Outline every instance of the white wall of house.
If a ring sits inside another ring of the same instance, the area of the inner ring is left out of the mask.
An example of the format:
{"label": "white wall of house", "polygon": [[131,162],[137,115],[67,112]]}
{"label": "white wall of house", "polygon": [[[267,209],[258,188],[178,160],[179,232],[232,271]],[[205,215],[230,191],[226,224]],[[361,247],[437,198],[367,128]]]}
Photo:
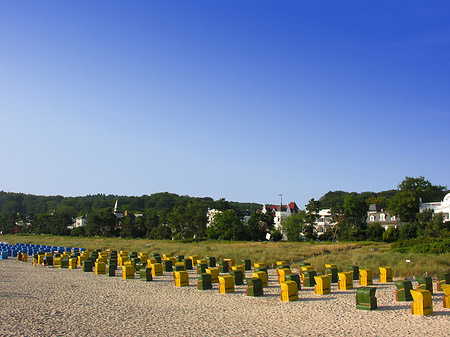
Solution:
{"label": "white wall of house", "polygon": [[442,202],[421,203],[420,207],[419,208],[419,212],[422,212],[427,209],[432,209],[436,213],[442,213],[444,217],[444,221],[449,221],[450,219],[449,214],[450,216],[450,193],[448,193],[444,198]]}

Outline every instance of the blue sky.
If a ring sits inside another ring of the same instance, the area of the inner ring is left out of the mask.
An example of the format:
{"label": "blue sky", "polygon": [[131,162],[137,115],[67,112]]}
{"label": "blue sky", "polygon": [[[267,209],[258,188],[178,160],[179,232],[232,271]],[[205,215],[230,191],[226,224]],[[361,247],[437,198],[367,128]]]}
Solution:
{"label": "blue sky", "polygon": [[123,195],[140,195],[166,191],[184,195],[263,203],[277,203],[281,192],[284,201],[296,201],[301,208],[311,198],[318,198],[330,190],[357,191],[380,191],[394,188],[407,176],[424,176],[433,183],[449,186],[450,58],[450,2],[444,1],[101,1],[0,1],[0,137],[2,157],[0,168],[0,190],[37,194],[74,196],[101,193]]}

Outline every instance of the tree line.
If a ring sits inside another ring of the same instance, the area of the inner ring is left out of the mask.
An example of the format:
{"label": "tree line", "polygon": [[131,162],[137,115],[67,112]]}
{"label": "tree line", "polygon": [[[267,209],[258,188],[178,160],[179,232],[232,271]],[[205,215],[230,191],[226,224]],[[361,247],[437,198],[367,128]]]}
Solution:
{"label": "tree line", "polygon": [[[236,203],[224,199],[196,198],[168,193],[157,193],[149,196],[133,197],[97,194],[84,197],[38,196],[1,191],[0,196],[0,231],[7,233],[23,232],[39,234],[100,236],[159,239],[194,240],[212,239],[217,240],[265,240],[268,232],[274,241],[282,238],[281,231],[275,229],[272,215],[260,212],[262,205],[254,203]],[[435,215],[430,211],[419,213],[420,202],[440,201],[447,192],[447,187],[432,184],[423,177],[416,178],[406,177],[395,190],[362,193],[338,191],[330,191],[317,200],[311,199],[304,209],[282,220],[282,230],[289,241],[311,240],[344,241],[366,240],[391,242],[426,237],[440,238],[446,235],[450,229],[441,215]],[[378,223],[367,225],[366,216],[370,204],[376,204],[401,218],[406,223],[399,228],[392,228],[387,231]],[[324,208],[330,208],[336,227],[319,237],[314,226],[317,219],[319,210]],[[82,215],[87,217],[86,226],[72,229],[67,228],[73,223],[73,218]],[[117,198],[122,212],[127,211],[128,215],[118,219],[113,213],[113,205]],[[215,216],[211,225],[207,226],[207,209],[215,209],[219,211]],[[242,221],[245,215],[249,216],[248,222]]]}

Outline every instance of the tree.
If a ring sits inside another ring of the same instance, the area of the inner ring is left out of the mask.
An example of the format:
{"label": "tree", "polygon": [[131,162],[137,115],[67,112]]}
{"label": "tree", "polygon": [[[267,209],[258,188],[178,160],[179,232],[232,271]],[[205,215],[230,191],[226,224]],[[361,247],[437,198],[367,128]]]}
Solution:
{"label": "tree", "polygon": [[396,227],[391,227],[383,233],[383,241],[389,243],[397,241],[399,238],[399,229],[395,228]]}
{"label": "tree", "polygon": [[393,197],[389,202],[388,207],[389,212],[394,215],[399,216],[402,221],[407,222],[414,222],[416,219],[416,215],[419,211],[419,206],[420,204],[419,199],[416,193],[412,191],[401,191]]}
{"label": "tree", "polygon": [[117,229],[118,220],[113,213],[111,208],[106,208],[104,209],[90,213],[87,218],[86,227],[85,229],[88,236],[118,236]]}
{"label": "tree", "polygon": [[445,194],[446,186],[433,185],[423,177],[416,178],[410,177],[406,177],[398,186],[399,192],[392,198],[390,200],[388,204],[388,210],[393,214],[399,216],[402,221],[409,222],[413,222],[417,220],[417,214],[419,213],[420,199],[422,202],[441,201]]}
{"label": "tree", "polygon": [[250,217],[247,224],[248,228],[248,235],[250,240],[259,241],[266,240],[266,235],[272,231],[274,227],[273,215],[269,213],[265,214],[261,212],[254,212]]}
{"label": "tree", "polygon": [[370,241],[382,241],[383,239],[383,235],[385,231],[385,230],[378,221],[375,223],[371,224],[367,227],[366,234],[366,239]]}
{"label": "tree", "polygon": [[244,240],[247,238],[246,231],[240,218],[237,214],[235,210],[229,209],[215,215],[214,217],[213,224],[207,228],[206,232],[209,239],[228,240]]}
{"label": "tree", "polygon": [[350,194],[345,197],[342,210],[343,212],[343,216],[340,221],[338,232],[338,236],[340,240],[365,240],[365,233],[367,226],[366,219],[368,206],[362,198],[356,194]]}
{"label": "tree", "polygon": [[301,235],[299,235],[303,232],[307,219],[307,213],[303,210],[301,210],[297,213],[292,214],[285,219],[282,223],[283,232],[286,234],[288,241],[292,241],[296,242],[301,241]]}

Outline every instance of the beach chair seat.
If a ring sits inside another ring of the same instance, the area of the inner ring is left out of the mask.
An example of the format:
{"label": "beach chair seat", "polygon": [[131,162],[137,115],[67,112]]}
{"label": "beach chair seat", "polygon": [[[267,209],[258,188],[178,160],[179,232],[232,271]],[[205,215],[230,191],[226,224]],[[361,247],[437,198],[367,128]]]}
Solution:
{"label": "beach chair seat", "polygon": [[416,276],[414,277],[418,283],[418,287],[417,285],[416,289],[429,290],[432,296],[433,294],[432,280],[431,276]]}
{"label": "beach chair seat", "polygon": [[291,273],[289,274],[285,274],[285,281],[294,281],[298,284],[297,285],[299,291],[301,288],[301,282],[300,275],[295,273]]}
{"label": "beach chair seat", "polygon": [[254,277],[246,279],[247,284],[247,288],[246,293],[247,291],[247,296],[255,297],[264,295],[263,294],[263,290],[262,281],[260,278],[254,278]]}
{"label": "beach chair seat", "polygon": [[408,280],[399,280],[394,282],[395,285],[397,289],[395,291],[395,295],[396,301],[412,301],[413,299],[410,291],[413,289],[412,284],[412,282]]}
{"label": "beach chair seat", "polygon": [[266,273],[263,271],[257,271],[252,273],[252,277],[256,278],[260,278],[262,280],[262,284],[263,288],[266,287],[268,287],[268,278],[267,273]]}
{"label": "beach chair seat", "polygon": [[231,270],[230,273],[230,275],[234,277],[235,283],[235,285],[241,285],[243,284],[244,276],[244,272],[243,274],[242,270]]}
{"label": "beach chair seat", "polygon": [[376,287],[361,287],[357,289],[356,294],[356,308],[362,310],[373,310],[377,309],[377,300],[375,296],[376,291]]}
{"label": "beach chair seat", "polygon": [[305,287],[311,287],[315,286],[315,281],[314,277],[317,275],[315,270],[307,270],[306,271],[302,271],[303,285]]}
{"label": "beach chair seat", "polygon": [[346,290],[353,289],[353,272],[349,271],[347,272],[342,272],[338,273],[339,280],[338,285],[338,289],[341,290]]}
{"label": "beach chair seat", "polygon": [[350,265],[347,270],[353,272],[353,280],[359,280],[359,266],[354,265]]}
{"label": "beach chair seat", "polygon": [[126,264],[122,266],[122,278],[125,279],[134,279],[135,277],[135,268],[133,264]]}
{"label": "beach chair seat", "polygon": [[372,271],[373,270],[367,269],[360,269],[359,272],[359,282],[361,286],[366,286],[371,285],[373,284]]}
{"label": "beach chair seat", "polygon": [[315,284],[316,282],[315,289],[315,294],[322,295],[330,294],[331,290],[331,278],[327,275],[320,275],[318,276],[314,276]]}
{"label": "beach chair seat", "polygon": [[189,286],[189,279],[188,272],[186,271],[175,271],[175,284],[178,288],[179,287]]}
{"label": "beach chair seat", "polygon": [[[329,276],[331,281],[331,283],[338,283],[338,271],[337,267],[327,267],[325,271],[325,275]],[[330,266],[330,264],[327,265]],[[333,266],[335,266],[334,264]]]}
{"label": "beach chair seat", "polygon": [[216,258],[214,257],[209,257],[209,256],[205,258],[207,262],[208,266],[208,267],[213,268],[217,267],[216,266]]}
{"label": "beach chair seat", "polygon": [[211,282],[214,283],[219,283],[219,278],[218,280],[219,274],[219,269],[215,267],[210,267],[212,268],[207,268],[205,269],[206,273],[211,275]]}
{"label": "beach chair seat", "polygon": [[289,301],[294,301],[298,299],[298,287],[296,282],[294,281],[285,281],[280,283],[281,289],[281,300],[284,301],[291,302]]}
{"label": "beach chair seat", "polygon": [[249,259],[242,259],[241,262],[244,266],[245,271],[250,271],[252,269],[251,264],[251,260]]}
{"label": "beach chair seat", "polygon": [[417,290],[412,290],[410,291],[414,301],[411,305],[411,313],[415,315],[423,315],[421,316],[432,314],[433,312],[432,294],[430,291],[421,289],[415,289]]}
{"label": "beach chair seat", "polygon": [[436,290],[438,291],[442,291],[441,286],[441,285],[446,284],[450,284],[450,273],[438,273],[437,275],[438,279],[436,283]]}
{"label": "beach chair seat", "polygon": [[201,274],[197,274],[197,289],[202,290],[212,289],[212,279],[211,274],[203,273]]}
{"label": "beach chair seat", "polygon": [[450,284],[441,284],[440,288],[441,286],[442,291],[444,291],[443,302],[443,308],[450,308]]}
{"label": "beach chair seat", "polygon": [[379,267],[380,275],[380,282],[383,283],[391,282],[393,281],[392,276],[392,268],[388,267]]}
{"label": "beach chair seat", "polygon": [[219,292],[222,293],[228,293],[233,292],[235,291],[234,284],[234,277],[230,275],[226,275],[228,276],[219,276]]}

